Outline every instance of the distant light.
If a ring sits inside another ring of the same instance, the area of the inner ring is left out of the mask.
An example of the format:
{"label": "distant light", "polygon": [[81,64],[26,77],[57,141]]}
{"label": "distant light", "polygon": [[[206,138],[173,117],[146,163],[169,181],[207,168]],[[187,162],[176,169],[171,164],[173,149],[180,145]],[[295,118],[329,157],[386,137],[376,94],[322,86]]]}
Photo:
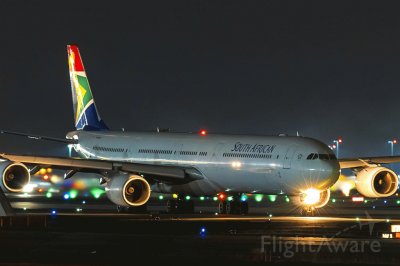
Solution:
{"label": "distant light", "polygon": [[390,219],[386,219],[386,222],[389,223],[390,221]]}
{"label": "distant light", "polygon": [[78,193],[78,191],[76,190],[72,190],[69,192],[69,196],[71,199],[75,199],[77,197]]}
{"label": "distant light", "polygon": [[270,219],[273,215],[271,214],[269,214]]}
{"label": "distant light", "polygon": [[186,200],[190,200],[191,198],[188,194],[185,198]]}
{"label": "distant light", "polygon": [[391,232],[396,233],[400,232],[400,225],[396,224],[392,224],[391,227]]}
{"label": "distant light", "polygon": [[342,139],[340,137],[338,140],[339,143],[342,143]]}
{"label": "distant light", "polygon": [[337,148],[336,145],[332,145],[332,148],[335,149]]}
{"label": "distant light", "polygon": [[105,193],[105,191],[103,189],[95,187],[96,188],[92,188],[90,191],[90,192],[95,199],[99,199],[101,196],[101,195]]}
{"label": "distant light", "polygon": [[205,199],[204,195],[203,197],[202,195],[200,198],[201,201],[204,201]]}
{"label": "distant light", "polygon": [[39,172],[41,175],[45,175],[47,171],[46,170],[45,168],[41,168]]}
{"label": "distant light", "polygon": [[387,200],[384,200],[384,204],[387,204]]}
{"label": "distant light", "polygon": [[68,200],[70,198],[69,194],[65,193],[63,197],[64,197],[65,200]]}
{"label": "distant light", "polygon": [[25,211],[28,209],[25,207],[22,209]]}
{"label": "distant light", "polygon": [[218,199],[218,197],[214,196],[213,199],[213,201],[217,201]]}
{"label": "distant light", "polygon": [[207,135],[207,131],[203,129],[201,130],[200,131],[200,135],[202,136],[206,136]]}
{"label": "distant light", "polygon": [[52,168],[48,168],[46,169],[47,173],[52,173]]}
{"label": "distant light", "polygon": [[263,199],[263,195],[261,194],[256,194],[255,197],[255,201],[257,202],[261,202]]}
{"label": "distant light", "polygon": [[85,199],[83,202],[82,200],[82,204],[86,204],[86,203]]}
{"label": "distant light", "polygon": [[275,202],[277,197],[277,195],[268,195],[268,197],[271,202]]}
{"label": "distant light", "polygon": [[174,199],[177,199],[178,197],[178,195],[176,194],[174,194],[172,195]]}
{"label": "distant light", "polygon": [[51,198],[52,197],[52,193],[51,192],[47,192],[46,195],[47,198]]}
{"label": "distant light", "polygon": [[247,201],[248,197],[248,196],[244,194],[242,195],[240,200],[243,202]]}
{"label": "distant light", "polygon": [[52,215],[56,215],[57,214],[56,210],[52,210],[51,213]]}
{"label": "distant light", "polygon": [[47,180],[45,181],[49,180],[49,177],[46,173],[43,177],[43,180]]}
{"label": "distant light", "polygon": [[207,235],[207,231],[206,226],[205,228],[204,226],[200,228],[199,234],[201,238],[205,238]]}
{"label": "distant light", "polygon": [[163,195],[159,195],[158,199],[161,200],[165,199],[164,198],[164,196]]}
{"label": "distant light", "polygon": [[400,204],[400,200],[397,200],[396,203],[399,204]]}
{"label": "distant light", "polygon": [[228,201],[232,201],[233,199],[232,195],[231,197],[230,195],[227,199]]}
{"label": "distant light", "polygon": [[218,199],[221,200],[225,200],[226,199],[226,195],[224,193],[220,193],[219,195],[218,193]]}
{"label": "distant light", "polygon": [[332,202],[335,203],[336,201],[335,197],[334,199],[333,197]]}
{"label": "distant light", "polygon": [[360,197],[354,196],[353,198],[352,196],[352,201],[355,202],[364,202],[364,197]]}
{"label": "distant light", "polygon": [[43,191],[42,187],[41,189],[40,187],[38,190],[39,193],[42,193]]}
{"label": "distant light", "polygon": [[361,219],[358,217],[356,217],[356,221],[359,221]]}
{"label": "distant light", "polygon": [[285,201],[288,202],[290,202],[290,198],[289,197],[285,197]]}
{"label": "distant light", "polygon": [[368,200],[364,200],[365,205],[367,202],[368,204]]}

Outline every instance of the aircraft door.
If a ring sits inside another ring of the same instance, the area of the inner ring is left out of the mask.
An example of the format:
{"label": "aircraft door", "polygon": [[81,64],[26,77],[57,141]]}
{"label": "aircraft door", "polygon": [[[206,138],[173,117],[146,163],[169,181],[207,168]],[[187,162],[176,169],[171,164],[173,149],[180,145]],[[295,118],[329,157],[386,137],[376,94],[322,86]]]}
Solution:
{"label": "aircraft door", "polygon": [[292,162],[294,154],[296,150],[296,147],[292,146],[288,148],[284,157],[283,168],[284,169],[290,169],[291,167]]}

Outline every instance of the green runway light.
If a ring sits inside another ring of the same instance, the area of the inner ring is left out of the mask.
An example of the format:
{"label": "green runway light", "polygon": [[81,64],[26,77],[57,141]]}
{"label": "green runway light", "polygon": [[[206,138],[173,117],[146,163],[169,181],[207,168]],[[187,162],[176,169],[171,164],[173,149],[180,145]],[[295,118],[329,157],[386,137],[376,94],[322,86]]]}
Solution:
{"label": "green runway light", "polygon": [[290,198],[288,197],[286,197],[285,200],[288,204],[290,202]]}
{"label": "green runway light", "polygon": [[51,192],[47,192],[46,195],[47,198],[51,198],[52,197],[52,193]]}
{"label": "green runway light", "polygon": [[335,197],[334,199],[333,197],[332,202],[335,203],[336,201]]}
{"label": "green runway light", "polygon": [[263,199],[263,195],[261,194],[256,194],[255,197],[255,201],[257,202],[261,202]]}
{"label": "green runway light", "polygon": [[200,198],[201,201],[204,201],[205,199],[204,195],[203,197],[202,195]]}
{"label": "green runway light", "polygon": [[367,202],[368,204],[368,200],[364,200],[365,205]]}
{"label": "green runway light", "polygon": [[399,204],[400,204],[400,200],[397,200],[396,203]]}
{"label": "green runway light", "polygon": [[277,198],[277,195],[268,195],[268,197],[271,202],[275,202]]}
{"label": "green runway light", "polygon": [[228,201],[232,201],[233,199],[232,195],[231,197],[230,195],[227,199]]}
{"label": "green runway light", "polygon": [[218,199],[218,197],[214,196],[213,199],[213,201],[217,201]]}
{"label": "green runway light", "polygon": [[76,190],[71,190],[69,193],[69,195],[71,199],[75,199],[77,197],[78,193],[78,191]]}
{"label": "green runway light", "polygon": [[185,198],[186,200],[190,200],[191,198],[188,194]]}
{"label": "green runway light", "polygon": [[159,195],[158,199],[161,200],[165,199],[164,198],[164,196],[163,195]]}
{"label": "green runway light", "polygon": [[242,202],[247,201],[248,197],[248,196],[244,194],[241,196],[241,200]]}
{"label": "green runway light", "polygon": [[94,198],[98,199],[98,197],[99,199],[101,195],[105,193],[105,191],[99,188],[94,188],[90,190],[90,192]]}

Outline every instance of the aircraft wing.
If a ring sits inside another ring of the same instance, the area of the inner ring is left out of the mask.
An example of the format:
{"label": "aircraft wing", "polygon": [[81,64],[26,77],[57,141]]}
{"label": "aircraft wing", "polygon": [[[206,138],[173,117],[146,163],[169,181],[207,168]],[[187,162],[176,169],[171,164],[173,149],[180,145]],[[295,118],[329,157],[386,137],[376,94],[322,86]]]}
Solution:
{"label": "aircraft wing", "polygon": [[46,167],[50,167],[58,169],[72,170],[76,170],[79,172],[88,172],[99,173],[103,171],[119,170],[125,172],[144,175],[146,177],[158,180],[174,182],[179,183],[203,178],[200,172],[194,168],[190,167],[185,167],[154,164],[146,164],[101,160],[63,157],[19,155],[9,154],[0,154],[0,158],[11,161],[23,163],[29,165]]}
{"label": "aircraft wing", "polygon": [[382,164],[399,163],[400,161],[400,156],[384,156],[380,157],[373,157],[353,158],[349,158],[339,159],[339,162],[341,169],[351,168],[366,167],[370,165]]}

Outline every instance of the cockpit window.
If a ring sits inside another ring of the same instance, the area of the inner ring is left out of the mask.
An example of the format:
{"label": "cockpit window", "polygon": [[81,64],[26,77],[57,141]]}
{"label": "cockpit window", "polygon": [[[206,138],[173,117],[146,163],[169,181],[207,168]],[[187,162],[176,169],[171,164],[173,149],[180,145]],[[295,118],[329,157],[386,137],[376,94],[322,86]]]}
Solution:
{"label": "cockpit window", "polygon": [[319,158],[322,160],[329,160],[330,158],[328,154],[319,154]]}
{"label": "cockpit window", "polygon": [[318,154],[314,153],[312,153],[307,156],[307,160],[313,160],[318,159]]}
{"label": "cockpit window", "polygon": [[329,154],[330,161],[331,160],[337,160],[335,155],[333,154]]}

